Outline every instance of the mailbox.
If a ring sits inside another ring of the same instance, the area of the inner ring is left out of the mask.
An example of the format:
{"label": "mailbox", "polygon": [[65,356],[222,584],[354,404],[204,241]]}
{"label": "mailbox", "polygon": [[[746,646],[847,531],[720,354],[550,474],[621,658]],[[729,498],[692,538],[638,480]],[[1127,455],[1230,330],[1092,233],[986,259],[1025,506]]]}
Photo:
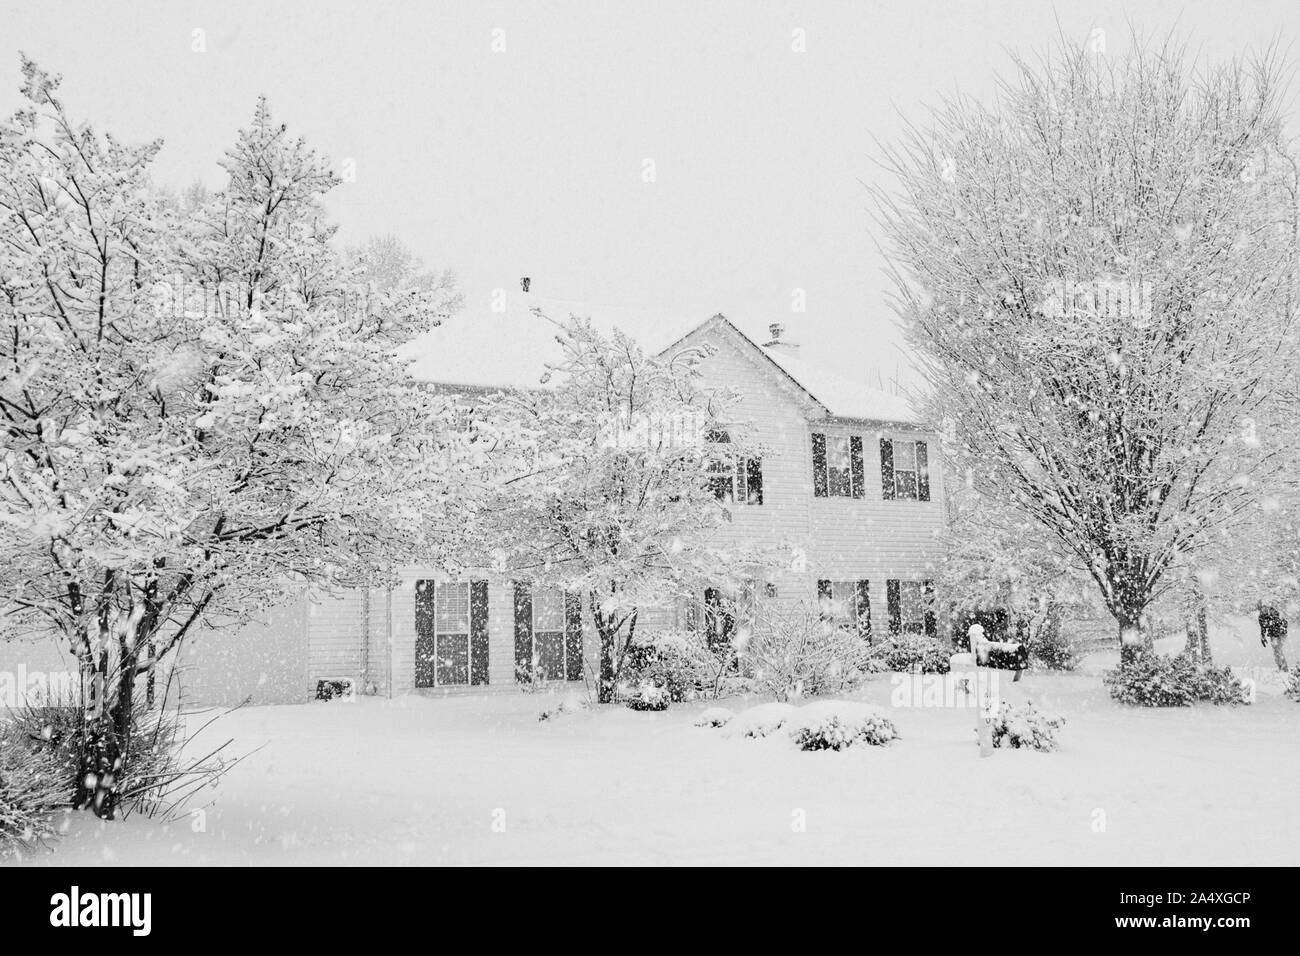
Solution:
{"label": "mailbox", "polygon": [[1028,667],[1028,653],[1026,645],[1022,642],[1010,641],[995,642],[991,641],[983,644],[979,651],[979,661],[982,666],[998,669],[1021,671]]}

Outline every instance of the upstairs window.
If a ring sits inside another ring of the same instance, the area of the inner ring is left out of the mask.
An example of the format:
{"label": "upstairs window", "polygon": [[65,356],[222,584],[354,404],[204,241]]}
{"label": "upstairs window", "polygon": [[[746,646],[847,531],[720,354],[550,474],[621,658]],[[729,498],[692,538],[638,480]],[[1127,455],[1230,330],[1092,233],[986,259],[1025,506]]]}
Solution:
{"label": "upstairs window", "polygon": [[930,501],[930,489],[927,442],[920,440],[900,440],[881,438],[880,442],[882,489],[884,500],[898,499]]}
{"label": "upstairs window", "polygon": [[754,457],[735,456],[729,449],[730,437],[728,432],[717,428],[708,432],[705,439],[710,448],[706,468],[708,485],[719,501],[758,505],[763,505],[763,484],[761,459]]}
{"label": "upstairs window", "polygon": [[818,497],[845,497],[862,498],[865,490],[861,435],[831,434],[816,432],[812,434],[812,452],[814,495]]}

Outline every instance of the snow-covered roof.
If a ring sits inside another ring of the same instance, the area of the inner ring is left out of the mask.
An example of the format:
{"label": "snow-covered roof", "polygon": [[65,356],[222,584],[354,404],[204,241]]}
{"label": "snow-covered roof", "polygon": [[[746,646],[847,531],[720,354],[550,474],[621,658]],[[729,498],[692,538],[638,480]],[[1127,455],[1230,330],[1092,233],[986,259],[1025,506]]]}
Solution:
{"label": "snow-covered roof", "polygon": [[458,313],[406,348],[404,355],[414,360],[412,370],[416,378],[430,382],[481,387],[539,387],[548,363],[558,363],[563,357],[554,324],[533,311],[560,322],[573,315],[591,319],[605,333],[616,327],[631,335],[647,353],[654,354],[701,323],[697,316],[678,316],[603,307],[589,307],[583,303],[515,292],[507,297],[507,308],[502,312]]}
{"label": "snow-covered roof", "polygon": [[456,314],[406,349],[406,356],[413,359],[413,372],[418,379],[440,384],[485,387],[540,387],[547,364],[562,360],[556,327],[545,316],[560,322],[571,314],[590,318],[604,332],[617,327],[633,337],[648,354],[661,353],[712,323],[731,331],[775,366],[831,417],[909,424],[921,424],[907,398],[872,388],[780,348],[764,348],[760,325],[750,330],[721,316],[706,318],[588,306],[578,302],[517,293],[509,297],[509,306],[502,312]]}

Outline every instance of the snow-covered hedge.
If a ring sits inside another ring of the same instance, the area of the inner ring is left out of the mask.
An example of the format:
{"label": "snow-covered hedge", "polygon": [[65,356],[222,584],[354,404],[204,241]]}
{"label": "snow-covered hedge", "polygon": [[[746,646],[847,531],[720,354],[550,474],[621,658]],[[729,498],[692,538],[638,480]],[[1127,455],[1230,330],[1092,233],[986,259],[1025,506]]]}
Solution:
{"label": "snow-covered hedge", "polygon": [[898,634],[889,636],[872,644],[867,660],[867,669],[876,672],[885,672],[889,671],[908,672],[918,665],[923,673],[948,673],[950,651],[935,638],[918,634]]}
{"label": "snow-covered hedge", "polygon": [[[893,723],[876,709],[864,703],[840,700],[814,701],[800,707],[782,702],[760,704],[733,715],[720,709],[710,708],[696,721],[699,726],[725,726],[724,734],[729,737],[761,738],[771,736],[781,731],[802,750],[843,749],[854,744],[882,745],[899,737]],[[710,722],[725,717],[722,723]]]}
{"label": "snow-covered hedge", "polygon": [[695,722],[696,727],[711,727],[715,728],[724,726],[735,717],[733,712],[725,708],[719,707],[709,707],[698,716]]}
{"label": "snow-covered hedge", "polygon": [[725,733],[729,736],[756,738],[768,736],[781,728],[799,711],[794,705],[780,702],[757,705],[740,712],[726,725]]}
{"label": "snow-covered hedge", "polygon": [[555,707],[543,710],[539,716],[539,721],[545,721],[560,715],[577,713],[591,709],[591,704],[589,698],[576,692],[569,692]]}
{"label": "snow-covered hedge", "polygon": [[801,750],[844,749],[854,744],[883,745],[899,737],[895,724],[872,707],[862,703],[838,700],[812,702],[800,708],[788,721],[789,736]]}
{"label": "snow-covered hedge", "polygon": [[993,726],[992,739],[993,747],[1024,748],[1047,752],[1055,750],[1057,746],[1056,733],[1065,723],[1064,717],[1038,710],[1030,701],[1013,709],[1004,699],[1000,704]]}
{"label": "snow-covered hedge", "polygon": [[1119,702],[1147,706],[1187,706],[1197,702],[1220,704],[1245,704],[1250,702],[1242,683],[1229,667],[1217,668],[1211,665],[1199,663],[1183,655],[1171,657],[1144,650],[1122,665],[1106,673],[1103,679],[1110,688],[1111,696]]}
{"label": "snow-covered hedge", "polygon": [[670,693],[667,688],[646,682],[641,684],[635,691],[626,697],[625,703],[628,708],[638,711],[662,711],[668,708],[670,701]]}

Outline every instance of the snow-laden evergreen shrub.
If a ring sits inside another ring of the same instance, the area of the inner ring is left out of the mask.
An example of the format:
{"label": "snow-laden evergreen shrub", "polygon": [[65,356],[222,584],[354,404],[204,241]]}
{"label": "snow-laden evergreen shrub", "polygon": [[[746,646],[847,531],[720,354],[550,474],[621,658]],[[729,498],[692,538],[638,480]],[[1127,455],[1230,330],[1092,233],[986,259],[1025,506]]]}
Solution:
{"label": "snow-laden evergreen shrub", "polygon": [[1064,717],[1037,710],[1031,701],[1014,708],[1002,699],[993,725],[992,743],[995,748],[1004,747],[1015,749],[1025,748],[1046,752],[1056,750],[1056,733],[1065,723]]}
{"label": "snow-laden evergreen shrub", "polygon": [[872,644],[868,656],[868,669],[877,672],[909,672],[919,665],[923,673],[948,673],[950,651],[935,638],[918,634],[898,634],[889,636]]}
{"label": "snow-laden evergreen shrub", "polygon": [[774,702],[754,706],[738,713],[726,726],[724,732],[728,736],[755,738],[766,737],[783,727],[799,711],[794,705],[782,702]]}
{"label": "snow-laden evergreen shrub", "polygon": [[56,814],[71,809],[75,785],[65,752],[40,738],[32,739],[19,724],[0,725],[0,860],[31,849],[42,841],[54,835]]}
{"label": "snow-laden evergreen shrub", "polygon": [[1027,647],[1033,665],[1044,669],[1071,671],[1077,667],[1083,655],[1082,649],[1067,634],[1062,627],[1044,628],[1028,642]]}
{"label": "snow-laden evergreen shrub", "polygon": [[1296,664],[1286,676],[1286,686],[1284,692],[1285,696],[1289,699],[1300,703],[1300,664]]}
{"label": "snow-laden evergreen shrub", "polygon": [[625,703],[628,708],[637,711],[663,711],[669,707],[670,697],[667,689],[651,683],[643,683],[632,693],[626,697]]}
{"label": "snow-laden evergreen shrub", "polygon": [[734,716],[733,712],[725,708],[719,707],[709,707],[700,714],[695,721],[695,726],[716,728],[725,726]]}
{"label": "snow-laden evergreen shrub", "polygon": [[800,750],[841,750],[856,744],[883,745],[899,737],[894,723],[871,707],[863,703],[839,700],[829,700],[810,703],[798,709],[788,722],[788,734]]}
{"label": "snow-laden evergreen shrub", "polygon": [[1187,706],[1197,702],[1220,704],[1245,704],[1250,702],[1240,681],[1229,667],[1217,668],[1212,665],[1202,664],[1182,655],[1170,657],[1144,649],[1117,668],[1106,673],[1103,679],[1110,689],[1111,697],[1123,703],[1154,707]]}

